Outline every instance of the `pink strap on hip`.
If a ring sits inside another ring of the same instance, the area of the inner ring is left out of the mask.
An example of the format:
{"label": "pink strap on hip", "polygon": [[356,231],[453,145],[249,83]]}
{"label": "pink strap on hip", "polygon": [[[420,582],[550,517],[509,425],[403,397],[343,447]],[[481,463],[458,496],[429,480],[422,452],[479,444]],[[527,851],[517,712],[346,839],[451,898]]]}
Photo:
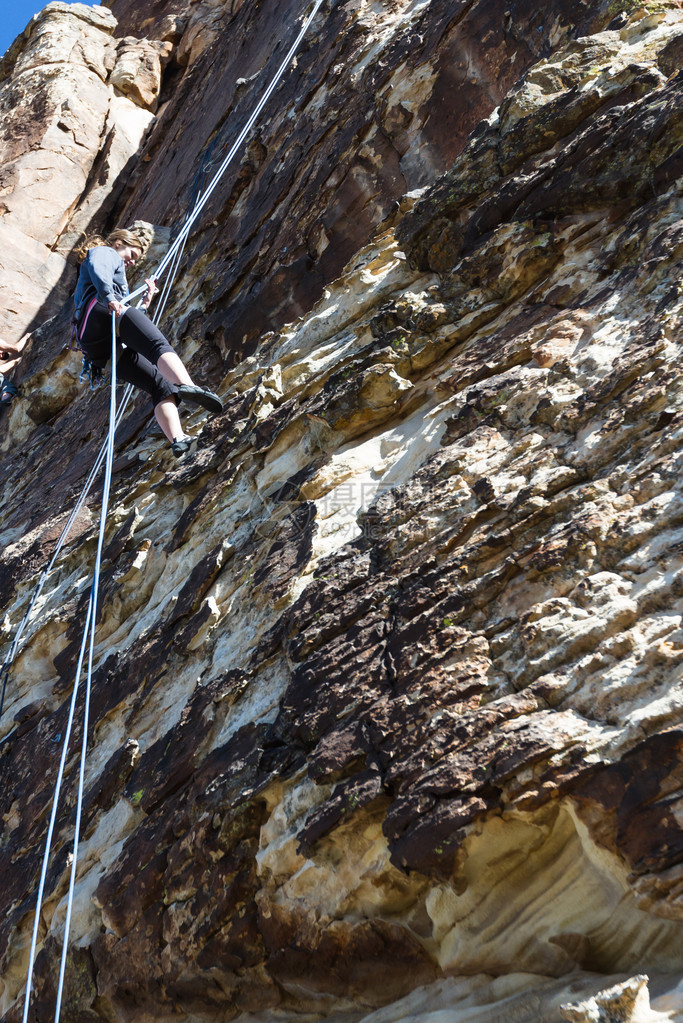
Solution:
{"label": "pink strap on hip", "polygon": [[90,302],[87,307],[85,316],[79,334],[79,341],[81,340],[87,324],[89,316],[92,310],[97,303],[97,296],[95,296]]}

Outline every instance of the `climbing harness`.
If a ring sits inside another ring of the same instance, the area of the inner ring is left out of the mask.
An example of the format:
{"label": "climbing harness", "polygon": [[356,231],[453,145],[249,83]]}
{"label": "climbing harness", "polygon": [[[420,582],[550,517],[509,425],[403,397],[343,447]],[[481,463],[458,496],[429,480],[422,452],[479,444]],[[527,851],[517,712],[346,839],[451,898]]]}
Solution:
{"label": "climbing harness", "polygon": [[[115,431],[121,420],[133,391],[132,385],[127,386],[118,409],[116,405],[116,316],[112,313],[112,343],[109,424],[107,439],[100,451],[79,499],[63,530],[49,564],[42,574],[1,668],[0,719],[2,714],[8,677],[21,638],[49,574],[83,505],[103,462],[105,470],[97,549],[86,618],[56,783],[37,895],[26,988],[24,996],[23,1023],[27,1023],[30,1007],[34,966],[45,883],[68,749],[75,713],[78,690],[86,652],[88,646],[81,752],[71,868],[54,1022],[59,1023],[68,951],[70,925],[74,898],[87,750],[89,713],[95,641],[100,571],[111,485]],[[180,231],[156,270],[151,276],[156,281],[170,268],[169,279],[164,287],[154,320],[158,322],[166,305],[191,229],[234,158],[290,63],[324,0],[316,0],[296,38],[245,125],[223,160],[205,191],[199,195],[199,184],[195,185],[197,194]],[[148,289],[144,284],[125,298],[122,303],[125,307]],[[86,312],[83,328],[91,307]]]}

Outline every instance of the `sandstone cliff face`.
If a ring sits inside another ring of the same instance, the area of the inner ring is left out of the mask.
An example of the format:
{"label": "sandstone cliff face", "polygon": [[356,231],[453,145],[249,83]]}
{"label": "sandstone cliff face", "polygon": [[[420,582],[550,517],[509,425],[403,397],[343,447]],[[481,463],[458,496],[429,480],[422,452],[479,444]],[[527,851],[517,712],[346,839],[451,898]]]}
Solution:
{"label": "sandstone cliff face", "polygon": [[[200,445],[193,461],[173,461],[139,399],[120,427],[101,598],[88,771],[65,1012],[67,1020],[313,1019],[494,1021],[683,1019],[681,588],[681,345],[683,13],[613,5],[434,4],[329,7],[261,125],[192,237],[167,321],[195,375],[218,386],[227,403],[220,418],[191,417]],[[145,7],[118,0],[107,10],[52,3],[3,62],[3,97],[46,95],[28,135],[3,113],[7,250],[17,254],[16,233],[34,240],[37,261],[62,261],[6,319],[6,329],[40,322],[22,366],[21,396],[3,422],[1,610],[7,642],[88,472],[106,429],[106,395],[77,386],[78,358],[63,350],[73,269],[64,259],[80,230],[141,218],[155,223],[160,246],[245,119],[295,20],[295,8],[158,1]],[[49,581],[12,672],[0,746],[3,864],[0,933],[0,1015],[20,1020],[38,872],[88,593],[99,497],[91,496]],[[78,754],[74,750],[47,883],[32,1018],[51,1019],[64,916]],[[75,158],[60,119],[65,91],[88,106],[78,124],[92,133]],[[52,181],[63,179],[69,210],[56,209]],[[59,23],[55,76],[42,74]],[[51,168],[43,186],[33,182],[36,164]]]}
{"label": "sandstone cliff face", "polygon": [[35,327],[59,309],[73,284],[73,273],[69,271],[65,256],[94,216],[106,215],[116,198],[115,183],[135,157],[151,121],[161,77],[161,60],[171,45],[112,39],[117,20],[106,8],[53,2],[37,17],[6,54],[0,66],[0,162],[0,238],[2,254],[0,262],[0,334],[10,337]]}

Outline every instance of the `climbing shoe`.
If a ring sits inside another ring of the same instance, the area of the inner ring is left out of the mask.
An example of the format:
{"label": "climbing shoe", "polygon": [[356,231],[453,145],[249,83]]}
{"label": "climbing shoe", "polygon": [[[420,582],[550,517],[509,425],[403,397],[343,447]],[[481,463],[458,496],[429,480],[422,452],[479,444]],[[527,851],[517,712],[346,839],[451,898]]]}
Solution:
{"label": "climbing shoe", "polygon": [[178,458],[187,453],[196,442],[197,437],[185,436],[178,439],[174,439],[171,446],[174,456]]}
{"label": "climbing shoe", "polygon": [[180,385],[177,389],[177,397],[201,406],[210,412],[215,414],[222,411],[223,404],[220,398],[214,393],[208,390],[203,389],[195,385]]}

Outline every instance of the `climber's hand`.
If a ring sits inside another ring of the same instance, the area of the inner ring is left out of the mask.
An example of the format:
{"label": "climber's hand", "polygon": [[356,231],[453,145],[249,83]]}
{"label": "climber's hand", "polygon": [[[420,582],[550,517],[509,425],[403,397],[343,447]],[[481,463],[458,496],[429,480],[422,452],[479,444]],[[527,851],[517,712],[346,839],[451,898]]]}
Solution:
{"label": "climber's hand", "polygon": [[159,291],[154,280],[150,278],[144,280],[148,290],[143,300],[143,308],[147,309],[151,303],[153,296]]}
{"label": "climber's hand", "polygon": [[121,316],[125,310],[124,306],[119,302],[115,300],[111,300],[108,304],[109,311],[115,313],[117,317]]}

